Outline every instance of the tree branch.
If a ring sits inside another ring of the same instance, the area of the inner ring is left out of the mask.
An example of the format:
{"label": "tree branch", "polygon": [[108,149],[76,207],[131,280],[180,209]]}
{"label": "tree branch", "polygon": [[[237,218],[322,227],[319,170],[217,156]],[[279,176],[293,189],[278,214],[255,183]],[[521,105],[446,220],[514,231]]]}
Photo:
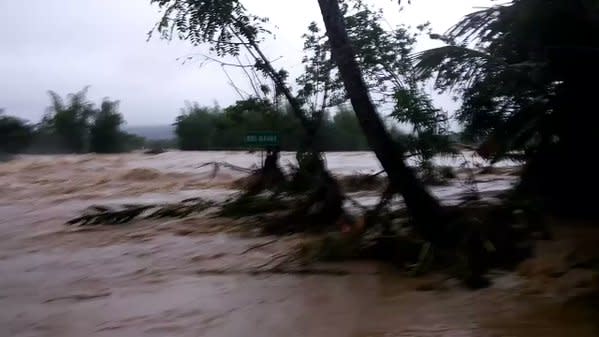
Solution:
{"label": "tree branch", "polygon": [[[238,94],[242,100],[245,100],[246,98],[243,94],[241,89],[237,87],[232,79],[226,70],[226,69],[223,65],[222,69],[225,75],[228,79],[230,84]],[[247,96],[251,96],[250,95],[244,92]]]}

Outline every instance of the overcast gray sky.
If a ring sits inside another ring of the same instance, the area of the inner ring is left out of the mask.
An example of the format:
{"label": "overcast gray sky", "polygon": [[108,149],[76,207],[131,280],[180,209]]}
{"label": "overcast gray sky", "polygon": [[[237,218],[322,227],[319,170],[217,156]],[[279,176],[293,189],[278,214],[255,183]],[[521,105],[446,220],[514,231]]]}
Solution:
{"label": "overcast gray sky", "polygon": [[[146,125],[171,124],[186,100],[208,105],[218,102],[222,106],[230,104],[238,98],[217,64],[210,64],[200,67],[199,62],[182,63],[178,58],[206,51],[202,48],[195,48],[182,41],[167,42],[155,38],[146,43],[146,34],[160,16],[158,10],[149,4],[149,0],[0,0],[0,108],[5,108],[7,113],[37,122],[49,102],[47,91],[53,90],[62,95],[77,91],[87,85],[91,85],[89,97],[96,102],[105,97],[121,100],[121,110],[129,125]],[[278,27],[275,40],[268,43],[265,48],[271,58],[281,57],[276,66],[288,68],[294,76],[302,69],[300,64],[302,44],[301,36],[309,22],[320,19],[316,0],[244,0],[245,5],[256,14],[270,17],[272,23]],[[377,4],[385,9],[386,19],[393,24],[402,22],[414,25],[430,20],[436,32],[443,32],[461,17],[478,6],[488,5],[490,0],[413,0],[411,6],[404,0],[405,11],[399,12],[396,0],[377,0]],[[450,101],[442,98],[437,101],[451,110]],[[245,83],[240,74],[232,73],[238,83]],[[420,48],[428,47],[430,42],[422,41]]]}

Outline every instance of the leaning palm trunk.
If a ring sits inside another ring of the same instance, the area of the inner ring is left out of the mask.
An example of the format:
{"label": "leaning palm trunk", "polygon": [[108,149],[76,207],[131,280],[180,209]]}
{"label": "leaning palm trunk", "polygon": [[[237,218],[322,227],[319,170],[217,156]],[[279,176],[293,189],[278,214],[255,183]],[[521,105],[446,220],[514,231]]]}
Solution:
{"label": "leaning palm trunk", "polygon": [[425,238],[437,244],[448,244],[448,238],[442,209],[439,202],[425,187],[418,179],[415,173],[406,163],[404,159],[404,151],[401,145],[394,142],[388,133],[371,100],[360,69],[355,57],[355,53],[348,36],[343,16],[337,0],[318,0],[331,46],[332,57],[338,68],[358,120],[371,148],[375,153],[388,176],[390,183],[394,190],[402,194],[408,209],[417,224],[417,228]]}

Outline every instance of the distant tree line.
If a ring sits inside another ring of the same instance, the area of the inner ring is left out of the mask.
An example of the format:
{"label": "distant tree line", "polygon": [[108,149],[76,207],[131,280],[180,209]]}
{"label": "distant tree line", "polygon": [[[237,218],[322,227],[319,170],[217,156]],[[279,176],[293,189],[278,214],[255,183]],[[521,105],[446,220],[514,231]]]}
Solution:
{"label": "distant tree line", "polygon": [[129,151],[143,147],[146,142],[144,138],[124,132],[121,128],[125,122],[118,108],[119,102],[104,99],[98,107],[86,98],[87,88],[73,94],[70,94],[64,99],[54,92],[50,91],[51,104],[46,113],[38,124],[32,124],[17,117],[7,115],[0,110],[0,152],[11,153],[84,153],[88,152],[103,153],[115,153]]}
{"label": "distant tree line", "polygon": [[[270,101],[259,98],[251,98],[237,102],[227,108],[201,106],[196,103],[187,103],[176,120],[175,127],[178,148],[182,150],[208,150],[241,149],[245,148],[244,138],[247,133],[259,131],[272,131],[280,134],[280,146],[282,150],[297,150],[301,145],[303,131],[299,121],[293,114],[288,107],[275,107]],[[334,116],[326,116],[316,133],[315,143],[322,151],[347,151],[368,150],[368,145],[360,130],[358,122],[352,110],[340,107]]]}
{"label": "distant tree line", "polygon": [[[224,108],[218,106],[208,107],[195,103],[187,103],[181,110],[174,123],[175,131],[175,139],[152,140],[122,131],[124,120],[119,110],[119,102],[105,99],[97,106],[86,98],[87,88],[63,98],[53,91],[49,92],[51,103],[42,119],[36,125],[0,111],[0,153],[113,153],[126,152],[143,148],[158,149],[175,148],[186,151],[217,150],[240,150],[247,149],[244,139],[249,132],[270,131],[280,133],[280,150],[295,151],[302,147],[303,131],[299,121],[288,106],[274,103],[269,99],[251,97]],[[370,149],[352,109],[346,105],[337,105],[332,113],[325,113],[320,122],[313,141],[320,151],[366,151]],[[397,128],[391,127],[390,132],[392,136],[412,145],[408,148],[426,149],[419,141],[428,141],[424,137],[416,138],[401,132]]]}
{"label": "distant tree line", "polygon": [[[270,101],[262,98],[247,98],[225,108],[217,106],[209,107],[202,106],[197,103],[186,103],[174,123],[176,139],[150,140],[123,131],[124,119],[119,110],[119,102],[105,99],[97,106],[86,98],[87,88],[63,98],[55,92],[49,91],[51,103],[41,120],[35,124],[0,111],[0,152],[9,153],[119,153],[145,148],[155,148],[159,149],[176,148],[186,151],[217,150],[241,150],[247,148],[244,140],[246,133],[258,131],[272,131],[280,134],[281,150],[295,151],[301,146],[302,130],[300,123],[287,106],[277,106]],[[353,111],[346,106],[340,105],[332,116],[328,114],[324,116],[316,134],[315,144],[323,151],[356,151],[369,149]],[[393,134],[400,138],[400,132],[393,128]]]}

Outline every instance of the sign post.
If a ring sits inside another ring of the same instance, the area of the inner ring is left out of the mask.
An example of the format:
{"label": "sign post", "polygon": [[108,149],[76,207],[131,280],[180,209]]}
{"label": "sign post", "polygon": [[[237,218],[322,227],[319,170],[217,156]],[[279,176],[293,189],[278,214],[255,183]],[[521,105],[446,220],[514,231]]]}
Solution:
{"label": "sign post", "polygon": [[254,148],[261,148],[261,165],[264,165],[263,156],[263,150],[265,149],[277,147],[280,145],[280,136],[278,132],[268,131],[261,132],[248,132],[245,137],[245,143],[247,147]]}
{"label": "sign post", "polygon": [[261,148],[263,149],[269,147],[279,146],[280,142],[280,137],[279,133],[275,132],[268,131],[266,132],[250,132],[246,134],[245,139],[245,143],[248,147]]}

